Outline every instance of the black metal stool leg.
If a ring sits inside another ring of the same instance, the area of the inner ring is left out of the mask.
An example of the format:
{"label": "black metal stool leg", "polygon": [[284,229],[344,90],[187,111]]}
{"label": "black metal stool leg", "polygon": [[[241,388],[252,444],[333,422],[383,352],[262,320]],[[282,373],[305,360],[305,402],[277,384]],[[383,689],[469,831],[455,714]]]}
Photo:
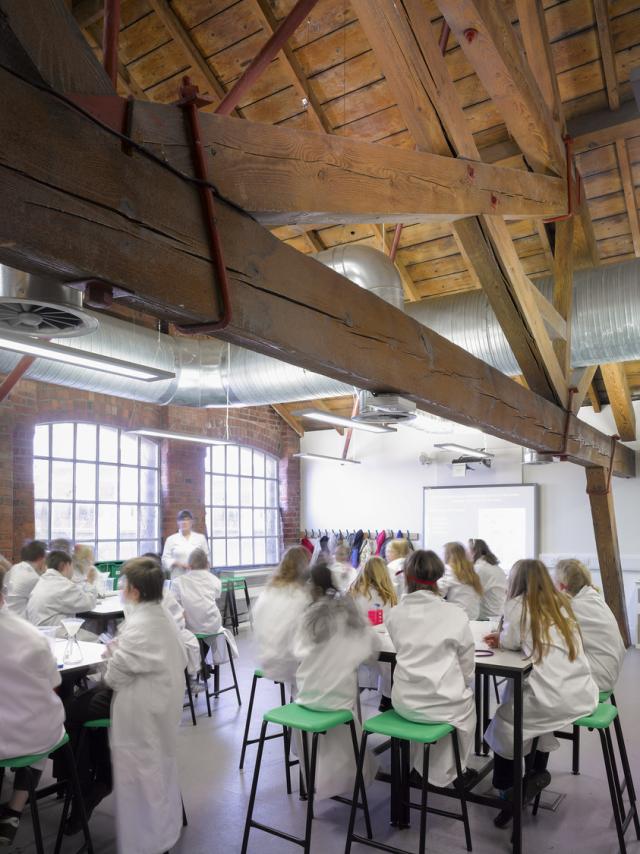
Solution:
{"label": "black metal stool leg", "polygon": [[611,801],[615,824],[618,837],[621,854],[626,854],[626,847],[621,817],[619,812],[618,803],[618,798],[615,785],[607,741],[603,730],[598,730],[600,738]]}
{"label": "black metal stool leg", "polygon": [[186,813],[183,799],[181,794],[181,798],[182,820],[182,826],[184,827],[188,826],[188,822]]}
{"label": "black metal stool leg", "polygon": [[241,854],[246,854],[251,826],[252,826],[253,812],[261,764],[267,726],[267,721],[263,721],[259,741],[253,779],[244,831]]}
{"label": "black metal stool leg", "polygon": [[576,726],[573,726],[572,757],[572,775],[580,775],[580,728]]}
{"label": "black metal stool leg", "polygon": [[609,728],[604,731],[611,762],[612,771],[621,819],[624,823],[626,816],[625,809],[617,766],[610,729]]}
{"label": "black metal stool leg", "polygon": [[257,683],[259,677],[254,673],[251,690],[249,703],[245,727],[240,760],[239,769],[243,769],[244,762],[249,734],[251,720],[255,694]]}
{"label": "black metal stool leg", "polygon": [[304,766],[304,773],[308,805],[308,811],[307,815],[312,817],[308,820],[313,820],[313,785],[314,781],[311,781],[311,774],[307,734],[305,731],[301,731],[301,735],[303,748]]}
{"label": "black metal stool leg", "polygon": [[[349,821],[345,854],[350,854],[357,812],[357,807],[360,789],[364,790],[363,773],[363,767],[366,754],[366,750],[368,734],[364,731],[361,741],[356,768],[356,775],[350,815]],[[369,835],[369,839],[373,838]]]}
{"label": "black metal stool leg", "polygon": [[475,675],[475,687],[474,694],[476,709],[475,749],[475,754],[480,757],[482,750],[482,724],[483,720],[482,709],[482,678],[481,673],[477,671]]}
{"label": "black metal stool leg", "polygon": [[[419,841],[419,854],[425,854],[426,842],[427,820],[428,783],[430,748],[430,744],[423,744],[423,762],[422,779],[421,802]],[[410,788],[409,790],[409,801],[410,799]]]}
{"label": "black metal stool leg", "polygon": [[186,687],[188,698],[188,703],[190,710],[192,722],[193,727],[197,725],[197,720],[196,718],[193,697],[188,671],[185,668],[185,677]]}
{"label": "black metal stool leg", "polygon": [[207,652],[206,651],[208,648],[206,642],[199,639],[201,664],[201,674],[203,682],[208,714],[210,718],[212,715],[210,699],[210,694],[208,684],[207,666],[206,659]]}
{"label": "black metal stool leg", "polygon": [[453,746],[456,765],[456,769],[460,785],[459,789],[460,793],[460,800],[465,836],[467,851],[472,851],[472,846],[466,796],[462,778],[463,770],[462,768],[457,730],[454,729],[451,735]]}
{"label": "black metal stool leg", "polygon": [[[362,781],[362,804],[364,813],[367,838],[372,840],[372,833],[366,790],[363,779]],[[359,751],[355,726],[353,719],[349,724],[356,765],[356,768],[359,760]]]}
{"label": "black metal stool leg", "polygon": [[[313,733],[312,744],[310,769],[309,782],[307,788],[308,792],[307,815],[306,820],[304,849],[304,854],[310,854],[311,846],[311,838],[314,802],[315,778],[316,772],[318,741],[318,733]],[[306,732],[302,735],[306,736]]]}
{"label": "black metal stool leg", "polygon": [[486,756],[489,752],[489,745],[484,739],[484,734],[488,728],[490,715],[490,687],[489,676],[485,674],[483,677],[483,739],[482,743],[483,749],[483,754]]}
{"label": "black metal stool leg", "polygon": [[[290,736],[289,729],[285,726],[283,726],[283,735],[284,757],[285,766],[286,786],[287,794],[292,794],[291,774],[290,770],[291,766],[290,761]],[[281,704],[282,706],[286,705],[286,696],[284,683],[280,683],[280,690]]]}
{"label": "black metal stool leg", "polygon": [[492,678],[494,689],[496,700],[496,702],[499,706],[500,702],[500,698],[499,689],[497,678],[494,674]]}
{"label": "black metal stool leg", "polygon": [[399,795],[401,788],[400,774],[401,768],[399,743],[397,739],[393,738],[391,740],[391,800],[390,805],[391,809],[390,822],[391,826],[395,827],[399,826],[400,818]]}
{"label": "black metal stool leg", "polygon": [[242,704],[236,672],[234,663],[233,659],[232,650],[228,641],[226,641],[228,655],[229,657],[229,662],[232,673],[235,690],[237,697],[238,705],[241,706]]}
{"label": "black metal stool leg", "polygon": [[[630,808],[633,812],[633,820],[637,838],[640,839],[640,824],[638,814],[635,789],[633,781],[620,721],[619,716],[614,719],[614,728],[625,781],[630,804]],[[611,700],[614,705],[614,698],[612,694]]]}
{"label": "black metal stool leg", "polygon": [[34,838],[37,854],[44,854],[44,850],[38,811],[37,804],[37,797],[33,779],[33,773],[29,767],[27,777],[27,784],[29,797],[29,801],[32,819]]}

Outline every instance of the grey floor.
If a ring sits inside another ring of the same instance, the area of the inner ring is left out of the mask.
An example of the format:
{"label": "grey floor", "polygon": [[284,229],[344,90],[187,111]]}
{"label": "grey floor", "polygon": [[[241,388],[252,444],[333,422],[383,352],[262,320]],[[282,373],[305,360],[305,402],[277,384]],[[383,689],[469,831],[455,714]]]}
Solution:
{"label": "grey floor", "polygon": [[[194,728],[186,711],[180,732],[180,762],[182,790],[189,823],[172,854],[204,854],[208,852],[239,853],[256,748],[250,746],[244,772],[237,768],[253,668],[251,641],[248,630],[242,630],[239,638],[241,691],[245,705],[239,710],[232,691],[216,701],[212,719],[208,719],[203,697],[198,702],[198,725]],[[552,792],[563,796],[555,810],[543,809],[535,818],[527,814],[524,826],[524,851],[529,852],[580,852],[584,854],[614,854],[618,849],[598,737],[588,733],[583,737],[580,777],[571,775],[571,745],[565,742],[551,758]],[[303,834],[305,807],[295,792],[290,797],[285,794],[281,739],[266,744],[255,817],[295,834]],[[616,693],[635,779],[640,785],[640,651],[630,650]],[[349,808],[332,801],[318,802],[312,844],[314,854],[343,852]],[[417,815],[411,830],[395,831],[388,824],[389,787],[377,781],[368,791],[374,834],[383,841],[413,851],[417,851]],[[497,830],[491,821],[495,811],[471,804],[470,813],[473,849],[480,854],[510,851],[509,830]],[[426,850],[435,854],[452,854],[465,851],[463,830],[460,822],[430,815]],[[96,854],[116,854],[112,799],[108,798],[95,811],[91,825]],[[299,850],[297,846],[254,829],[249,844],[249,854],[277,854]],[[47,801],[41,805],[47,852],[52,851],[60,802]],[[278,688],[271,683],[260,683],[253,714],[257,729],[260,712],[279,703]],[[25,820],[12,851],[33,854],[29,820]],[[363,694],[363,715],[375,713],[378,699],[367,692]],[[640,842],[635,841],[631,827],[627,834],[629,854],[640,854]],[[67,840],[62,852],[69,853],[78,849],[79,839]],[[434,796],[431,803],[446,806],[454,803]],[[354,844],[354,854],[370,850]]]}

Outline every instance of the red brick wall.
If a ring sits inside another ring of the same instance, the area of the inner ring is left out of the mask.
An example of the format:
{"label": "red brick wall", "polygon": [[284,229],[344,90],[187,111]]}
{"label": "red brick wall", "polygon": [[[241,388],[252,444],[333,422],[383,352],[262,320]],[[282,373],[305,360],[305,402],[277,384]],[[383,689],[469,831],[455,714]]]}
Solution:
{"label": "red brick wall", "polygon": [[[226,414],[224,410],[201,410],[184,407],[158,406],[25,380],[18,384],[7,400],[0,404],[0,553],[15,561],[24,542],[34,536],[32,455],[34,424],[55,421],[85,421],[128,429],[138,426],[150,426],[218,438],[227,438]],[[299,449],[299,438],[270,407],[249,407],[229,410],[228,439],[271,453],[279,458],[280,498],[285,544],[296,541],[299,535],[300,493],[299,461],[289,457]],[[161,444],[161,505],[163,538],[175,531],[177,511],[187,506],[194,514],[197,529],[204,532],[204,446],[164,439]]]}

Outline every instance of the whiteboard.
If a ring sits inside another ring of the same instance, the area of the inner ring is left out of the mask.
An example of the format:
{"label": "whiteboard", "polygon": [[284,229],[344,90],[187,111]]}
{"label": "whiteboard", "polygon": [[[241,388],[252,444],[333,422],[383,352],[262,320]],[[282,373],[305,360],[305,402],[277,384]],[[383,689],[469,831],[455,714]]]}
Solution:
{"label": "whiteboard", "polygon": [[466,546],[469,538],[480,538],[486,541],[507,573],[515,561],[524,558],[538,558],[538,496],[536,484],[524,485],[437,487],[424,489],[423,536],[424,548],[435,550],[442,558],[444,544],[451,541],[458,541]]}

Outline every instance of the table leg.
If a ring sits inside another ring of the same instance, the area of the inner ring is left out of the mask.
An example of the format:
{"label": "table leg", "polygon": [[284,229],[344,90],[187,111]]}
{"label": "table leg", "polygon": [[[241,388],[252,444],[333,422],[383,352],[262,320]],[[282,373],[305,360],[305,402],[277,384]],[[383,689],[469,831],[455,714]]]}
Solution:
{"label": "table leg", "polygon": [[482,743],[484,756],[488,755],[489,750],[489,746],[484,739],[484,734],[488,728],[490,716],[490,676],[484,673],[483,678],[482,706],[483,708],[482,721],[483,741]]}
{"label": "table leg", "polygon": [[512,841],[514,854],[521,854],[522,848],[522,823],[523,801],[523,780],[522,775],[523,753],[523,690],[524,682],[522,674],[514,674],[513,678],[514,684],[514,737],[513,764],[514,770],[513,793],[513,834]]}
{"label": "table leg", "polygon": [[476,670],[475,677],[475,693],[474,691],[476,710],[475,748],[475,753],[478,757],[481,755],[482,743],[482,724],[483,720],[482,709],[482,674]]}

